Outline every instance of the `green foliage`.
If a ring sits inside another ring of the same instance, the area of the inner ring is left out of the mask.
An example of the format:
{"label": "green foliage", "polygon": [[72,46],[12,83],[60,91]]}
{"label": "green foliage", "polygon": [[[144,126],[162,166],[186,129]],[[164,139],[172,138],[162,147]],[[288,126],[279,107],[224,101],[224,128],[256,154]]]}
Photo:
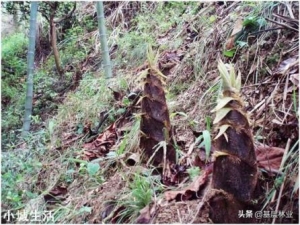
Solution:
{"label": "green foliage", "polygon": [[47,133],[42,130],[41,131],[33,134],[27,137],[26,142],[21,146],[27,146],[22,148],[17,148],[13,144],[8,151],[2,152],[1,165],[1,174],[2,172],[1,187],[2,191],[1,192],[2,203],[5,208],[12,210],[17,209],[23,206],[30,198],[35,198],[37,194],[34,190],[35,184],[37,180],[37,175],[39,171],[42,167],[41,161],[46,151]]}
{"label": "green foliage", "polygon": [[1,63],[2,69],[1,73],[2,83],[1,87],[2,91],[2,98],[7,98],[11,100],[15,100],[14,97],[18,94],[19,90],[22,86],[22,82],[20,82],[21,77],[23,79],[26,74],[26,54],[28,39],[23,33],[17,33],[10,36],[4,38],[1,42],[2,47],[1,51],[2,57]]}
{"label": "green foliage", "polygon": [[[28,38],[22,33],[16,33],[2,39],[2,47],[1,51],[2,55],[2,72],[1,70],[2,78],[1,90],[2,98],[2,147],[6,148],[7,144],[12,144],[16,139],[18,133],[17,129],[21,127],[25,100],[25,92],[27,65],[27,56],[26,56],[28,44]],[[43,100],[52,98],[56,95],[50,88],[53,82],[46,72],[41,70],[36,73],[34,77],[35,93],[44,93],[44,98],[37,99],[33,114],[33,118],[37,118],[36,114],[40,112],[39,109],[46,107],[49,109],[54,107],[51,103]],[[36,120],[37,123],[41,121]]]}
{"label": "green foliage", "polygon": [[5,60],[4,63],[8,63],[9,59],[13,58],[17,56],[26,56],[26,52],[25,54],[24,51],[27,46],[28,40],[25,34],[23,33],[16,33],[12,35],[7,37],[4,37],[1,42],[2,46],[1,50],[2,56]]}
{"label": "green foliage", "polygon": [[[101,176],[101,171],[99,163],[99,160],[94,160],[90,162],[83,160],[74,158],[70,158],[67,160],[71,163],[69,166],[70,168],[66,171],[66,175],[64,176],[64,180],[69,183],[73,181],[73,178],[74,174],[78,173],[79,175],[84,177],[87,175],[89,176],[89,180],[92,181],[96,182],[97,185],[99,185],[99,183],[102,183],[104,179],[102,175]],[[79,167],[78,169],[76,165],[75,167],[75,163],[79,163]]]}
{"label": "green foliage", "polygon": [[243,26],[246,28],[251,27],[255,27],[259,26],[261,27],[265,25],[266,25],[266,20],[264,18],[260,17],[249,16],[245,18],[243,22]]}
{"label": "green foliage", "polygon": [[80,24],[81,24],[81,25],[85,30],[86,28],[86,32],[91,32],[96,30],[98,25],[97,20],[95,19],[91,16],[86,16],[88,17],[84,17]]}
{"label": "green foliage", "polygon": [[[176,23],[179,32],[184,25],[184,21],[180,15],[185,16],[186,21],[190,15],[195,13],[197,9],[197,2],[160,2],[154,7],[149,7],[148,3],[142,3],[142,12],[133,18],[131,22],[133,27],[130,31],[122,32],[120,31],[116,41],[119,47],[116,60],[117,62],[117,66],[121,66],[125,65],[135,67],[143,63],[146,59],[147,49],[148,45],[155,47],[159,45],[156,41],[158,34],[162,35],[172,28]],[[171,43],[173,47],[183,42],[179,39]],[[172,46],[165,47],[161,45],[164,49]],[[186,11],[189,13],[184,14],[182,13]]]}
{"label": "green foliage", "polygon": [[197,146],[200,148],[204,146],[205,147],[206,157],[207,161],[209,158],[209,157],[211,149],[211,142],[212,144],[210,132],[208,130],[204,130],[200,136],[195,140],[195,144],[198,145],[196,144],[201,143]]}
{"label": "green foliage", "polygon": [[[261,210],[262,210],[269,204],[270,204],[271,200],[276,193],[281,187],[283,185],[290,182],[291,187],[293,184],[293,189],[292,193],[299,191],[299,183],[298,178],[295,182],[295,177],[299,178],[299,140],[297,140],[287,153],[288,154],[284,154],[279,171],[283,173],[281,174],[280,174],[276,177],[274,181],[274,185],[265,195],[264,204]],[[292,196],[289,197],[293,198]]]}
{"label": "green foliage", "polygon": [[[88,120],[93,126],[95,128],[99,122],[99,113],[104,110],[108,111],[109,116],[102,126],[100,130],[103,129],[117,118],[124,112],[124,108],[112,103],[114,103],[113,95],[110,89],[107,88],[107,83],[105,77],[103,77],[103,74],[95,73],[85,73],[82,80],[81,80],[76,92],[68,93],[65,101],[63,105],[59,105],[58,109],[57,114],[55,118],[57,124],[64,122],[68,123],[71,126],[77,127],[77,131],[81,131]],[[121,92],[125,92],[124,87],[126,90],[128,86],[124,80],[125,79],[111,79],[110,82],[111,82],[110,87]],[[59,144],[59,138],[62,133],[65,132],[65,128],[57,126],[54,129],[54,134],[53,143]],[[79,129],[78,125],[82,127]]]}
{"label": "green foliage", "polygon": [[118,154],[116,155],[120,155],[124,153],[128,142],[127,135],[124,135],[124,137],[116,152]]}
{"label": "green foliage", "polygon": [[87,165],[87,171],[89,175],[90,177],[91,175],[91,177],[96,175],[100,168],[99,164],[97,163],[89,162]]}
{"label": "green foliage", "polygon": [[236,53],[240,49],[249,46],[247,40],[248,36],[252,33],[254,33],[260,30],[264,27],[265,27],[267,23],[265,18],[260,14],[262,14],[261,12],[265,10],[271,6],[272,8],[272,4],[266,3],[251,3],[245,2],[245,6],[248,7],[252,8],[252,9],[248,16],[244,18],[242,25],[243,25],[243,29],[239,32],[236,34],[235,43],[235,47],[231,49],[223,51],[223,55],[230,58],[234,57]]}
{"label": "green foliage", "polygon": [[[83,60],[87,57],[91,45],[95,40],[94,38],[90,39],[85,42],[79,42],[78,39],[82,38],[84,34],[84,30],[82,26],[78,25],[73,27],[73,28],[66,31],[65,39],[63,41],[58,44],[58,49],[59,48],[62,67],[64,67],[68,65],[70,66],[71,65],[76,68],[77,65]],[[50,60],[54,62],[54,58],[52,55]],[[49,63],[49,65],[53,65],[53,63]]]}
{"label": "green foliage", "polygon": [[[22,118],[23,114],[22,109],[24,104],[25,98],[25,90],[24,85],[27,68],[26,56],[28,40],[24,33],[16,33],[12,35],[4,38],[3,38],[1,42],[2,47],[1,52],[2,56],[1,65],[2,66],[1,71],[1,90],[2,100],[1,98],[2,106],[2,148],[8,143],[15,139],[16,135],[14,129],[20,127],[22,123]],[[20,96],[24,96],[24,98],[20,98]]]}
{"label": "green foliage", "polygon": [[[55,12],[56,17],[61,18],[69,13],[73,8],[76,3],[72,2],[51,2],[53,3],[45,2],[39,2],[39,6],[38,11],[42,16],[48,20],[51,13],[53,13],[53,9],[55,8],[56,14]],[[20,21],[26,20],[25,21],[29,20],[30,14],[30,6],[31,2],[29,1],[17,1],[15,2],[1,2],[2,7],[6,9],[6,10],[9,14],[13,14],[15,13],[17,9],[21,12]],[[67,20],[63,20],[60,24],[63,24],[63,27],[66,27]]]}
{"label": "green foliage", "polygon": [[124,64],[129,64],[133,66],[136,66],[140,64],[146,59],[146,55],[148,43],[154,44],[154,39],[150,35],[136,31],[132,31],[125,35],[121,38],[118,41],[119,46],[120,45],[122,49],[121,51],[126,52],[126,57],[122,57],[122,54],[118,54],[117,60],[121,63]]}
{"label": "green foliage", "polygon": [[235,47],[234,49],[226,50],[223,51],[223,55],[227,57],[231,57],[230,58],[234,56],[236,52],[236,51]]}
{"label": "green foliage", "polygon": [[211,130],[211,128],[212,120],[210,116],[206,116],[205,118],[206,124],[206,128],[209,133]]}
{"label": "green foliage", "polygon": [[141,209],[150,203],[153,195],[153,190],[152,190],[150,181],[145,177],[142,176],[138,174],[134,174],[133,182],[131,183],[130,184],[131,194],[135,202],[137,208]]}
{"label": "green foliage", "polygon": [[128,220],[132,222],[132,219],[136,218],[139,213],[139,211],[149,204],[155,196],[155,192],[162,190],[162,185],[157,177],[151,176],[151,172],[147,174],[134,173],[131,181],[129,181],[129,186],[128,195],[126,195],[125,199],[118,202],[118,203],[126,208],[120,212],[120,218],[118,222],[122,223]]}
{"label": "green foliage", "polygon": [[170,92],[174,95],[178,95],[183,92],[187,90],[190,86],[190,83],[188,82],[179,82],[175,84],[170,87]]}
{"label": "green foliage", "polygon": [[187,171],[191,179],[192,180],[193,180],[199,176],[200,174],[200,168],[198,167],[190,167],[192,168],[188,168]]}

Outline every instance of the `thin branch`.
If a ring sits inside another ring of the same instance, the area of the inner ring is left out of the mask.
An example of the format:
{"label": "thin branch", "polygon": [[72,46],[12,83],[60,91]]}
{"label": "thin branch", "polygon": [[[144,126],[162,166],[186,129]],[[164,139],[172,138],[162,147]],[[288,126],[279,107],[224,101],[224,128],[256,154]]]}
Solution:
{"label": "thin branch", "polygon": [[268,18],[265,19],[276,24],[284,27],[290,29],[294,31],[299,32],[299,29],[293,28],[295,27],[291,27],[290,25],[283,23],[278,22]]}
{"label": "thin branch", "polygon": [[76,9],[76,3],[75,1],[72,11],[70,13],[59,19],[55,20],[54,19],[54,23],[59,23],[64,20],[72,16],[72,15]]}
{"label": "thin branch", "polygon": [[100,113],[100,118],[99,123],[97,127],[94,131],[92,130],[90,130],[91,136],[94,135],[98,134],[99,130],[108,117],[109,116],[109,112],[105,111],[104,111]]}
{"label": "thin branch", "polygon": [[256,35],[260,33],[272,31],[274,30],[285,29],[284,27],[277,27],[273,28],[262,30],[248,34],[251,35]]}

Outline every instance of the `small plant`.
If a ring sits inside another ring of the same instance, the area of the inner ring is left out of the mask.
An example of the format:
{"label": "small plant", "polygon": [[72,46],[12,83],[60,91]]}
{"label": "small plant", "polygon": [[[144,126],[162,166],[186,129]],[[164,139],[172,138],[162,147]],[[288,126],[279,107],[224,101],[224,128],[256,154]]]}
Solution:
{"label": "small plant", "polygon": [[149,174],[145,174],[135,173],[133,176],[132,180],[129,181],[129,188],[128,193],[125,197],[125,199],[120,200],[119,205],[125,208],[119,214],[119,218],[118,223],[126,222],[132,222],[138,215],[140,210],[149,204],[150,204],[155,195],[155,190],[161,190],[162,184],[153,176]]}
{"label": "small plant", "polygon": [[195,140],[195,145],[199,144],[198,147],[199,148],[203,147],[204,145],[205,149],[206,155],[206,160],[210,159],[209,158],[210,153],[211,149],[211,136],[209,131],[208,130],[204,130],[200,136]]}
{"label": "small plant", "polygon": [[72,158],[68,161],[79,163],[79,171],[78,169],[79,174],[84,175],[87,173],[91,178],[94,178],[100,170],[100,166],[98,162],[96,161],[87,162],[87,161],[79,159],[74,159]]}
{"label": "small plant", "polygon": [[135,174],[133,180],[133,181],[130,185],[130,187],[133,199],[135,199],[136,206],[141,209],[150,203],[153,195],[153,191],[151,185],[151,183],[147,177],[144,177],[138,174]]}
{"label": "small plant", "polygon": [[242,24],[242,30],[236,33],[235,36],[234,40],[235,46],[231,49],[226,49],[223,51],[223,55],[230,58],[234,57],[234,56],[238,50],[243,48],[245,47],[249,47],[248,42],[248,36],[252,33],[258,32],[258,31],[266,25],[266,20],[262,17],[250,15],[249,16],[245,18]]}
{"label": "small plant", "polygon": [[185,119],[189,117],[188,116],[186,113],[182,112],[175,112],[170,114],[170,118],[172,119],[176,116],[179,115],[185,118]]}
{"label": "small plant", "polygon": [[41,119],[39,115],[35,115],[34,117],[32,114],[31,119],[34,124],[37,124],[41,122]]}
{"label": "small plant", "polygon": [[87,171],[90,177],[92,177],[96,175],[100,169],[99,163],[96,163],[90,162],[88,163],[87,164]]}
{"label": "small plant", "polygon": [[193,180],[200,175],[200,168],[198,167],[192,167],[188,169],[187,168],[187,172],[189,175],[191,180]]}

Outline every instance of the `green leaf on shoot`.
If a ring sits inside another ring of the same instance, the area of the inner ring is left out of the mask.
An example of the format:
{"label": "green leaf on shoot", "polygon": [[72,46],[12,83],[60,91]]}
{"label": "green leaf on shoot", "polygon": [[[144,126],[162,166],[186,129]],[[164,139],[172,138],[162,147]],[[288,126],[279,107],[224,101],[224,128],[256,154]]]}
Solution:
{"label": "green leaf on shoot", "polygon": [[229,108],[225,107],[226,108],[222,108],[216,112],[216,116],[213,122],[213,124],[215,124],[221,121],[232,109],[233,108]]}

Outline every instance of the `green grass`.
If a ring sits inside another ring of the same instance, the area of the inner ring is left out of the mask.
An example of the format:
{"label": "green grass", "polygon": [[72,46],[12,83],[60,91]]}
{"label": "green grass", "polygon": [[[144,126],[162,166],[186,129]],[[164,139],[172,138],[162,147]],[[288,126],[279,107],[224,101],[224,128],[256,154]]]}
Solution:
{"label": "green grass", "polygon": [[10,36],[4,38],[1,42],[2,47],[1,50],[2,58],[1,63],[2,69],[1,73],[2,85],[1,84],[2,92],[2,97],[14,98],[14,94],[18,93],[18,87],[20,90],[20,79],[26,75],[27,69],[27,53],[26,53],[28,41],[27,37],[22,33],[17,33]]}
{"label": "green grass", "polygon": [[10,36],[6,37],[1,40],[1,52],[2,56],[1,65],[1,93],[2,97],[1,101],[2,105],[2,148],[5,148],[6,144],[10,144],[16,139],[17,135],[15,130],[21,126],[22,122],[23,112],[22,108],[25,102],[25,85],[27,66],[27,57],[26,52],[27,48],[28,40],[25,34],[21,33],[17,33]]}
{"label": "green grass", "polygon": [[149,204],[151,203],[152,199],[154,199],[157,191],[162,191],[163,187],[158,178],[154,176],[151,176],[151,171],[147,174],[143,174],[138,172],[133,174],[131,179],[130,177],[128,181],[129,185],[128,190],[118,202],[119,207],[120,206],[125,208],[119,212],[119,216],[118,223],[122,223],[127,222],[133,223],[139,214],[139,211]]}
{"label": "green grass", "polygon": [[2,176],[1,189],[2,189],[1,193],[2,203],[5,209],[11,210],[16,209],[23,207],[28,200],[33,198],[37,196],[37,194],[34,189],[35,189],[35,184],[37,180],[37,175],[42,167],[42,161],[47,149],[46,143],[48,139],[47,134],[44,130],[42,130],[27,137],[26,141],[21,145],[22,147],[13,146],[5,152],[2,152],[1,163],[1,170]]}
{"label": "green grass", "polygon": [[91,121],[93,125],[98,123],[99,117],[99,113],[104,110],[111,110],[111,105],[113,98],[111,92],[107,87],[105,78],[101,77],[97,77],[91,74],[86,74],[84,78],[81,82],[77,92],[68,94],[63,105],[60,105],[58,109],[57,116],[55,116],[57,126],[55,128],[56,132],[55,135],[64,131],[63,127],[59,125],[65,122],[69,125],[68,127],[84,125],[86,122]]}
{"label": "green grass", "polygon": [[[184,20],[177,15],[183,15],[185,20],[188,20],[189,16],[194,14],[198,2],[159,2],[153,7],[148,6],[149,3],[143,3],[141,12],[135,16],[131,22],[133,28],[128,31],[124,31],[119,28],[118,34],[115,38],[115,42],[118,44],[117,57],[114,61],[115,65],[120,68],[124,66],[133,68],[143,64],[146,59],[146,55],[148,44],[156,48],[160,47],[163,49],[172,49],[178,47],[182,40],[179,38],[174,42],[169,43],[165,46],[158,43],[157,38],[158,34],[162,35],[169,31],[176,24],[176,33],[179,33],[184,24]],[[188,5],[190,10],[183,14],[187,6]]]}
{"label": "green grass", "polygon": [[28,40],[25,34],[23,33],[16,33],[2,39],[1,41],[2,47],[1,49],[2,57],[4,56],[9,57],[13,57],[17,54],[24,54],[23,50],[27,47],[28,41]]}

